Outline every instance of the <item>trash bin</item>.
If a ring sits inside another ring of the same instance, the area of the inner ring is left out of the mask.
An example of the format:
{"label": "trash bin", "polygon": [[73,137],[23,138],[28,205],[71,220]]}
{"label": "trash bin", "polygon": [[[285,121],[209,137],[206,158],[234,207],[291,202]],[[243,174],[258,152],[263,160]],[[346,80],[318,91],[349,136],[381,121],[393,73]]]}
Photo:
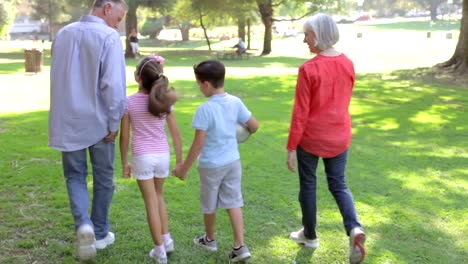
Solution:
{"label": "trash bin", "polygon": [[41,72],[43,63],[43,54],[42,50],[34,49],[26,49],[24,50],[25,68],[25,72],[28,73],[34,73]]}

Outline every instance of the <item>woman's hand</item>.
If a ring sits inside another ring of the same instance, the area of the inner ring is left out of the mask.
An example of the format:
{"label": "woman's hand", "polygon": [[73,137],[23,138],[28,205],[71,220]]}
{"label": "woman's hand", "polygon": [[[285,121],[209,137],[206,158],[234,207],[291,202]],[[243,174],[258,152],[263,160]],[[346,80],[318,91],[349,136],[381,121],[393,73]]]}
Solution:
{"label": "woman's hand", "polygon": [[288,169],[292,172],[296,171],[295,170],[295,151],[288,151],[287,162]]}

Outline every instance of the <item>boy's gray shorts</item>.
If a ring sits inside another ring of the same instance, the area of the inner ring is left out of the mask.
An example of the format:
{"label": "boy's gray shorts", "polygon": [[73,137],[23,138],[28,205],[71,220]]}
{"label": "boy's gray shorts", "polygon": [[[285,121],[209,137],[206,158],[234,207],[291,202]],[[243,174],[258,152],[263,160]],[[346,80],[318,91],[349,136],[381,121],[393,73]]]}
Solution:
{"label": "boy's gray shorts", "polygon": [[239,208],[243,206],[243,199],[241,189],[241,184],[242,170],[240,160],[237,160],[221,167],[213,168],[198,168],[200,179],[200,204],[202,213],[207,214],[215,213],[217,208],[223,208],[228,209],[235,208]]}

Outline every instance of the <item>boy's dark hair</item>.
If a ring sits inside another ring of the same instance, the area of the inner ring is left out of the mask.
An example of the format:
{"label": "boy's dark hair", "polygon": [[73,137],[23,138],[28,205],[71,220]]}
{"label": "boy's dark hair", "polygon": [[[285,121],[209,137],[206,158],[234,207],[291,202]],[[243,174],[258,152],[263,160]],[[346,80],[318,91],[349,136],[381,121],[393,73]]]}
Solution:
{"label": "boy's dark hair", "polygon": [[212,84],[213,88],[221,88],[224,86],[225,72],[225,66],[218,60],[211,59],[209,60],[203,61],[196,65],[194,65],[194,72],[197,80],[202,81],[207,81]]}
{"label": "boy's dark hair", "polygon": [[169,87],[169,82],[167,77],[163,73],[163,66],[157,61],[154,58],[146,57],[139,64],[136,71],[141,82],[142,88],[148,92],[149,96],[149,102],[148,109],[154,116],[161,117],[165,114],[170,114],[172,105],[177,101],[177,96],[173,87]]}

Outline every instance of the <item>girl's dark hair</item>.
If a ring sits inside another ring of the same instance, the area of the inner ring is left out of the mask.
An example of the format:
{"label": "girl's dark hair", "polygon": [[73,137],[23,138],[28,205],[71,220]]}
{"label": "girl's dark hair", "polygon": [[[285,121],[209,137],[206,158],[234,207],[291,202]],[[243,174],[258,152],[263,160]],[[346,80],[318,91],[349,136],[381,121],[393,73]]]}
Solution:
{"label": "girl's dark hair", "polygon": [[211,59],[209,60],[203,61],[193,67],[196,78],[200,81],[207,81],[212,84],[213,88],[221,88],[224,86],[225,72],[225,67],[220,61]]}
{"label": "girl's dark hair", "polygon": [[149,100],[148,109],[150,113],[157,117],[161,117],[165,114],[170,114],[172,105],[177,101],[176,93],[174,88],[169,88],[169,81],[167,77],[163,73],[163,66],[157,61],[153,58],[147,57],[142,60],[139,64],[137,68],[137,72],[141,82],[142,88],[148,92],[149,96]]}

